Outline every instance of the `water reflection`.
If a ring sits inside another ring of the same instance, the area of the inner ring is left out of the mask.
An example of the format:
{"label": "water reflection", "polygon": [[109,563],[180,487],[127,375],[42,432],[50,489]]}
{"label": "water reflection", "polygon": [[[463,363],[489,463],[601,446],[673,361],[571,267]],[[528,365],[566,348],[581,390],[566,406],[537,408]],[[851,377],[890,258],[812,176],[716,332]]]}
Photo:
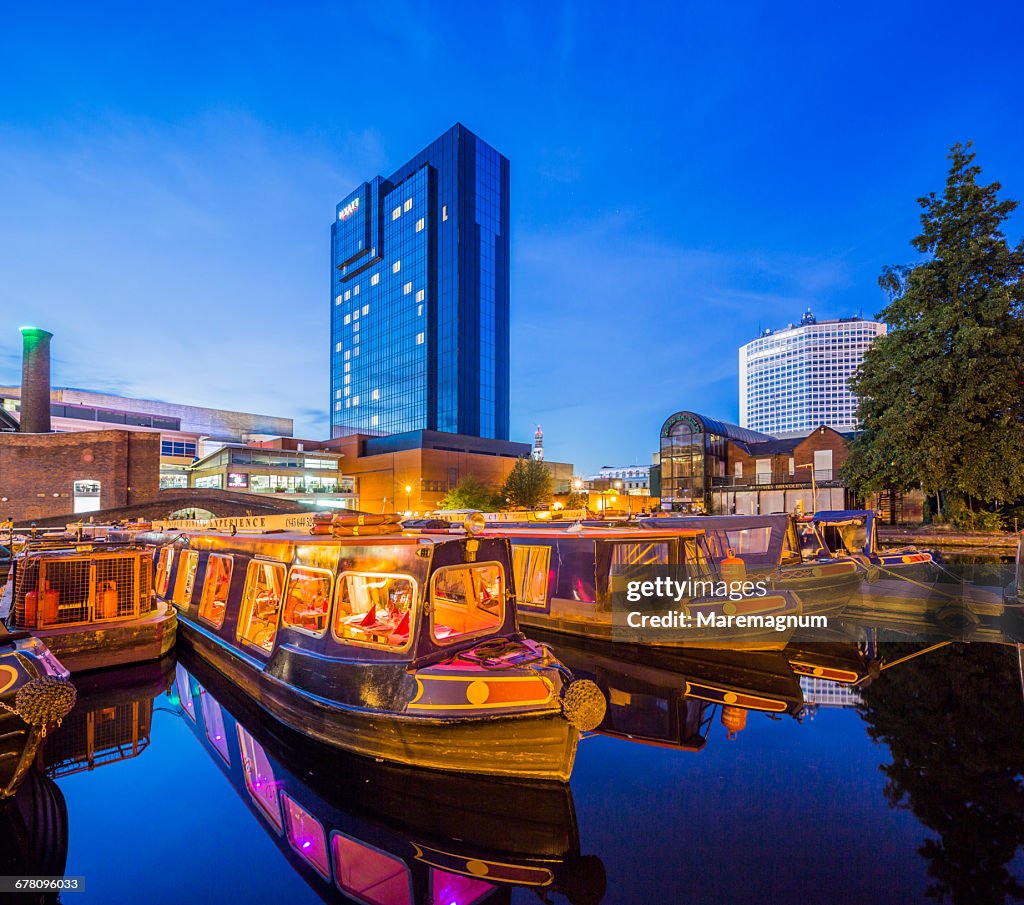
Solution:
{"label": "water reflection", "polygon": [[[952,645],[897,666],[862,692],[861,712],[871,738],[888,746],[893,762],[882,768],[887,780],[884,793],[891,807],[908,809],[935,834],[918,851],[928,862],[928,872],[932,880],[927,891],[930,898],[966,905],[1024,899],[1024,885],[1014,873],[1013,861],[1024,840],[1024,711],[1016,652],[1010,647],[987,645]],[[889,650],[891,658],[913,651],[909,646]]]}
{"label": "water reflection", "polygon": [[[15,796],[0,802],[0,876],[44,876],[59,877],[64,875],[68,849],[68,814],[65,800],[57,784],[37,770],[28,771]],[[58,902],[58,893],[19,893],[10,896],[21,905],[29,905]]]}
{"label": "water reflection", "polygon": [[513,888],[533,889],[544,902],[555,891],[577,905],[599,903],[604,895],[605,873],[600,859],[581,855],[571,791],[561,785],[496,782],[485,778],[431,773],[350,756],[301,737],[269,718],[212,668],[183,649],[171,695],[187,725],[291,865],[324,901],[396,905],[419,903],[509,903]]}

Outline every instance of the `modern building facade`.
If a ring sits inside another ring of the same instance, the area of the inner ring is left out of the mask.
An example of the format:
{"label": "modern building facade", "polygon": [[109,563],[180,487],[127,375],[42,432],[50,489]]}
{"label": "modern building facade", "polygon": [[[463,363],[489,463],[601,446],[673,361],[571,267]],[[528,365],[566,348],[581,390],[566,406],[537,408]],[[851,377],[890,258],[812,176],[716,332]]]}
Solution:
{"label": "modern building facade", "polygon": [[331,386],[332,438],[349,434],[382,435],[428,430],[501,440],[509,436],[509,161],[459,123],[391,175],[363,183],[337,205],[331,235]]}
{"label": "modern building facade", "polygon": [[662,508],[669,511],[753,514],[794,511],[799,503],[808,512],[818,509],[843,509],[851,501],[838,472],[848,456],[850,438],[823,424],[804,435],[781,439],[685,410],[671,415],[662,426],[659,453],[659,495]]}
{"label": "modern building facade", "polygon": [[849,389],[849,381],[859,367],[870,342],[887,331],[885,325],[857,317],[820,321],[808,310],[799,323],[777,331],[769,330],[739,349],[739,398],[741,426],[775,436],[808,433],[823,424],[842,432],[856,429],[857,398]]}

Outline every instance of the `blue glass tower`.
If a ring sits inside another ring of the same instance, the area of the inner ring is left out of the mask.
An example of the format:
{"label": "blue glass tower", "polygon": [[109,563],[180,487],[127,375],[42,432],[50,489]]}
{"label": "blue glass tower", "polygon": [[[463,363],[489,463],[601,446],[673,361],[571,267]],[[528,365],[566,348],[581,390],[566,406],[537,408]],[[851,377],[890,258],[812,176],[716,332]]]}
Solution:
{"label": "blue glass tower", "polygon": [[417,430],[433,430],[507,441],[509,430],[509,161],[463,126],[457,124],[389,177],[364,183],[337,205],[331,238],[331,402],[333,438],[353,433],[394,434]]}

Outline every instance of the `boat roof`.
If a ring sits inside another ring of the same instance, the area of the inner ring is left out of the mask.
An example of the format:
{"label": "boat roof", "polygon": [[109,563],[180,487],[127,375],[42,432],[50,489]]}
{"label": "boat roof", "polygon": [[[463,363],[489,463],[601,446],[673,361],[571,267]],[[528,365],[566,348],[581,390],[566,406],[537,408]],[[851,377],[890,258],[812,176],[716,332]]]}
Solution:
{"label": "boat roof", "polygon": [[451,535],[434,535],[406,532],[387,534],[362,534],[350,536],[318,535],[297,531],[253,531],[241,530],[233,534],[229,531],[217,530],[197,530],[165,529],[149,533],[165,535],[170,539],[181,537],[226,540],[236,543],[245,541],[307,545],[344,546],[360,545],[435,545],[456,540],[465,540],[471,536],[467,534]]}
{"label": "boat roof", "polygon": [[605,528],[589,527],[575,528],[571,526],[561,529],[547,526],[543,527],[508,527],[498,525],[487,527],[481,534],[503,536],[512,535],[534,537],[635,540],[701,536],[705,534],[704,529],[687,527],[679,528],[668,526],[664,529],[646,528]]}
{"label": "boat roof", "polygon": [[814,513],[812,517],[815,522],[841,523],[867,520],[874,517],[874,512],[871,510],[832,510],[828,511],[819,511]]}

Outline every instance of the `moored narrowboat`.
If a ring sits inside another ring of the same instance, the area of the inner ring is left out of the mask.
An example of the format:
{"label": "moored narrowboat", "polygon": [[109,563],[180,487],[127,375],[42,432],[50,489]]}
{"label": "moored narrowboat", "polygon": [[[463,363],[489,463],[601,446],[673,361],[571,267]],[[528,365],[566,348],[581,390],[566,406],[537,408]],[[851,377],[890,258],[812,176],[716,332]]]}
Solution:
{"label": "moored narrowboat", "polygon": [[524,639],[517,629],[509,546],[505,539],[423,537],[402,535],[333,537],[294,533],[236,534],[173,531],[145,536],[156,548],[156,594],[178,609],[180,640],[208,660],[277,719],[303,733],[351,752],[389,761],[440,770],[559,781],[569,780],[580,729],[589,729],[603,717],[604,700],[592,683],[576,683],[548,649]]}
{"label": "moored narrowboat", "polygon": [[557,893],[571,903],[598,905],[605,887],[603,864],[593,856],[581,855],[571,790],[563,784],[495,780],[483,776],[444,774],[349,755],[297,734],[277,721],[265,719],[254,701],[188,647],[183,646],[170,701],[179,705],[182,719],[289,863],[324,901],[343,903],[507,903],[512,890],[535,891],[547,902]]}
{"label": "moored narrowboat", "polygon": [[869,579],[896,577],[920,580],[935,579],[933,565],[939,561],[937,553],[910,546],[882,550],[878,541],[876,516],[872,510],[836,510],[817,512],[807,518],[820,539],[826,555],[837,557],[860,557],[874,567],[869,574]]}
{"label": "moored narrowboat", "polygon": [[26,630],[42,640],[72,673],[159,659],[167,654],[175,640],[176,617],[173,608],[155,599],[152,588],[152,554],[143,545],[88,543],[66,545],[59,549],[28,549],[16,557],[10,580],[0,600],[0,616],[13,628]]}
{"label": "moored narrowboat", "polygon": [[[528,633],[534,629],[608,640],[626,641],[631,635],[628,613],[613,600],[614,586],[629,571],[645,567],[659,567],[685,577],[694,588],[707,589],[706,596],[692,593],[673,605],[681,620],[684,616],[690,625],[659,639],[652,634],[643,646],[712,647],[727,649],[778,650],[785,646],[802,614],[801,598],[792,592],[771,590],[761,596],[752,593],[715,596],[714,589],[745,579],[745,575],[724,576],[709,551],[702,529],[647,530],[638,528],[608,529],[574,526],[567,529],[487,527],[487,535],[511,539],[520,623]],[[751,624],[722,624],[729,617],[742,617]],[[782,630],[752,624],[759,620],[782,626]]]}
{"label": "moored narrowboat", "polygon": [[67,681],[69,673],[41,641],[24,632],[8,632],[0,621],[0,799],[13,795],[32,764],[40,744],[48,729],[61,720],[74,705],[74,689]]}
{"label": "moored narrowboat", "polygon": [[698,528],[704,531],[712,557],[719,563],[731,555],[742,560],[748,573],[768,579],[773,589],[794,591],[799,595],[805,612],[828,615],[840,614],[869,573],[869,562],[849,556],[841,557],[828,552],[812,522],[798,523],[794,517],[785,513],[760,515],[677,516],[641,519],[640,525],[665,531],[674,526],[687,529]]}

